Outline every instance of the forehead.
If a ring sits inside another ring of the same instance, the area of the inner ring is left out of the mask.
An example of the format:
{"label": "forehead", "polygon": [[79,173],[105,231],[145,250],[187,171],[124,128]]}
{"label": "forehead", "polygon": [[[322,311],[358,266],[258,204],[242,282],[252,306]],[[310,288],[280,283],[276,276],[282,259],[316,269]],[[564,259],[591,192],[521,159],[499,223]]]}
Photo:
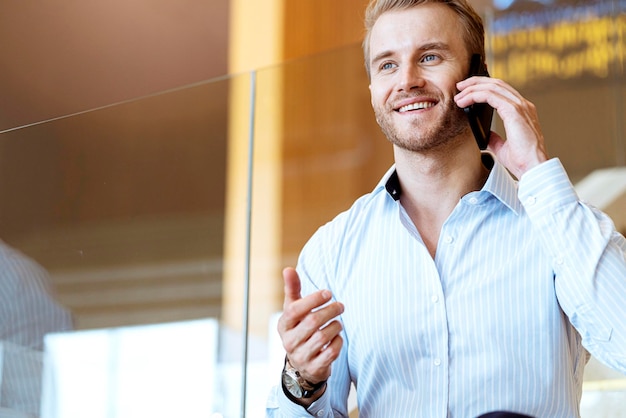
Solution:
{"label": "forehead", "polygon": [[370,33],[370,60],[382,51],[394,51],[406,48],[418,48],[423,45],[436,44],[446,44],[451,50],[464,49],[463,30],[458,17],[450,8],[442,4],[434,3],[429,3],[401,10],[394,10],[383,13],[377,20]]}

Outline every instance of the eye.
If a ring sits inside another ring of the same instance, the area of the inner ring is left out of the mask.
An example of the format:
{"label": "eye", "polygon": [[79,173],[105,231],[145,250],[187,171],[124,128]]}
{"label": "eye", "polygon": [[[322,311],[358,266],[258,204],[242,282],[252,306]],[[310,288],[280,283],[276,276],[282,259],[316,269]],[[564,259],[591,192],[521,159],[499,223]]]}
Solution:
{"label": "eye", "polygon": [[433,54],[427,54],[422,57],[421,62],[428,63],[432,63],[438,60],[439,58],[437,55]]}
{"label": "eye", "polygon": [[395,64],[391,62],[385,62],[381,64],[380,69],[383,70],[389,70],[394,68],[395,66]]}

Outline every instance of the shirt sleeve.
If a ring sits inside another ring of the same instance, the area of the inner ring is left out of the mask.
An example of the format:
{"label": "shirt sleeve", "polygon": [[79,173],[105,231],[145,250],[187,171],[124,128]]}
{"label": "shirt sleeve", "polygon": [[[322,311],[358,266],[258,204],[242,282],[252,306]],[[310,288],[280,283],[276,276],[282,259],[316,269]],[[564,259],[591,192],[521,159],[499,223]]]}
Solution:
{"label": "shirt sleeve", "polygon": [[556,294],[560,305],[572,324],[581,335],[584,347],[595,357],[608,366],[626,374],[626,291],[626,239],[617,232],[611,219],[604,213],[579,199],[559,159],[552,159],[530,170],[521,177],[519,184],[519,197],[531,222],[538,232],[545,250],[553,261]]}
{"label": "shirt sleeve", "polygon": [[330,398],[328,390],[318,399],[307,408],[305,408],[290,401],[283,392],[281,387],[278,385],[273,387],[268,400],[266,411],[266,418],[299,418],[322,417],[334,417],[330,405]]}

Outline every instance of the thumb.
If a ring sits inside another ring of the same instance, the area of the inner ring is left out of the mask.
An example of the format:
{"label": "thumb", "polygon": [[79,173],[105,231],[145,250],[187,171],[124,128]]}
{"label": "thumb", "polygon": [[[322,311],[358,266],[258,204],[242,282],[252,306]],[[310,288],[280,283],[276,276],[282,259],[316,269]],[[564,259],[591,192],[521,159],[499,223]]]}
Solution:
{"label": "thumb", "polygon": [[506,141],[498,134],[497,133],[492,131],[489,140],[488,146],[488,150],[489,150],[498,158],[499,155]]}
{"label": "thumb", "polygon": [[297,300],[301,299],[301,283],[298,275],[295,269],[288,267],[283,270],[285,300],[284,302],[285,306]]}

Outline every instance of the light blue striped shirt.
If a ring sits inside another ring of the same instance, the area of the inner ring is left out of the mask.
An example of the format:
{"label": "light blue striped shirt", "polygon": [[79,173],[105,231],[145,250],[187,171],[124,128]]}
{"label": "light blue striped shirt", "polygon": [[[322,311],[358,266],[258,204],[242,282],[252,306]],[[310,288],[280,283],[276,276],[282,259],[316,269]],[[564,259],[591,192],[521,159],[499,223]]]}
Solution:
{"label": "light blue striped shirt", "polygon": [[326,287],[346,306],[342,317],[344,344],[340,357],[334,362],[326,393],[307,410],[288,401],[278,386],[268,399],[268,417],[347,417],[347,399],[352,381],[356,386],[360,417],[474,417],[497,409],[543,417],[578,417],[584,366],[589,352],[610,367],[626,373],[626,242],[605,214],[580,202],[559,160],[555,158],[527,172],[518,183],[496,162],[483,189],[464,196],[443,225],[434,261],[408,215],[392,194],[395,171],[392,167],[373,191],[357,200],[352,207],[318,230],[303,249],[298,265],[304,294]]}

